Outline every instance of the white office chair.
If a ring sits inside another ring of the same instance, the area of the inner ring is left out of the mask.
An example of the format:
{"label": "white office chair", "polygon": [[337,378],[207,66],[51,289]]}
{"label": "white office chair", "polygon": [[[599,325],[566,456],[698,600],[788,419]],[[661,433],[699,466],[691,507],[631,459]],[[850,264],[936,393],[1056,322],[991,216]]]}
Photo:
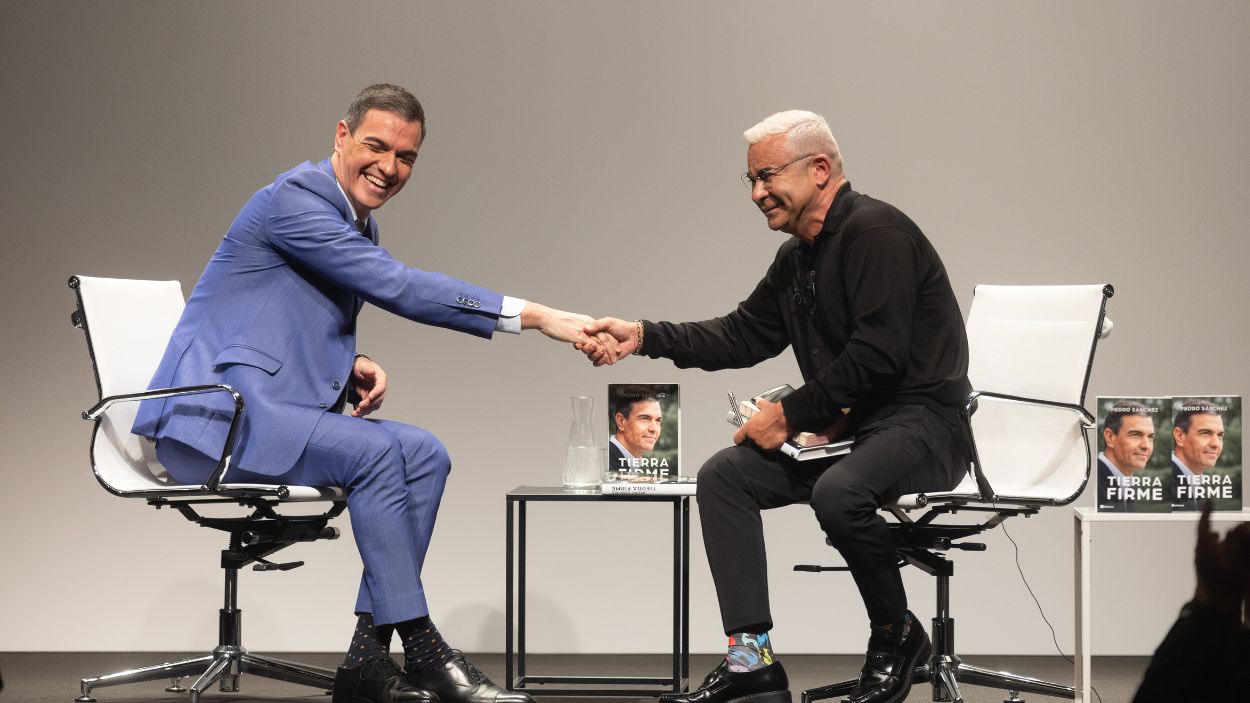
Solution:
{"label": "white office chair", "polygon": [[[328,690],[333,684],[333,671],[250,654],[241,644],[241,612],[237,607],[238,570],[251,563],[256,571],[293,569],[304,562],[272,563],[266,557],[294,543],[337,538],[338,530],[326,524],[345,509],[345,495],[342,489],[229,483],[228,476],[236,429],[244,409],[244,398],[230,386],[216,385],[145,391],[185,305],[178,281],[159,282],[74,276],[68,282],[77,295],[77,309],[72,316],[72,324],[84,330],[101,400],[81,416],[95,422],[90,451],[94,474],[103,487],[116,496],[142,499],[155,508],[169,507],[201,526],[229,532],[229,546],[221,552],[221,566],[225,571],[225,605],[219,612],[219,643],[208,655],[82,679],[79,703],[95,703],[91,693],[95,687],[170,678],[169,692],[187,692],[192,703],[216,681],[223,692],[237,691],[240,674],[247,673]],[[156,459],[153,444],[130,432],[141,399],[201,393],[228,393],[234,398],[235,416],[216,471],[204,486],[180,485],[173,481]],[[281,503],[331,501],[328,511],[310,515],[285,515],[275,511]],[[251,509],[241,517],[207,517],[196,511],[200,505],[235,504]],[[199,676],[189,690],[180,685],[181,678],[192,675]]]}
{"label": "white office chair", "polygon": [[[1115,293],[1111,285],[1061,286],[977,286],[967,324],[970,354],[969,377],[974,390],[961,411],[972,443],[969,476],[950,492],[905,495],[887,509],[898,521],[891,524],[901,567],[909,563],[936,577],[937,607],[932,623],[933,654],[928,662],[913,672],[913,683],[931,682],[934,701],[963,701],[959,683],[1007,689],[1010,702],[1018,702],[1022,691],[1074,700],[1072,687],[964,664],[955,653],[954,621],[949,608],[949,587],[954,565],[942,553],[949,550],[984,551],[985,544],[958,541],[992,528],[1015,515],[1031,516],[1044,507],[1068,505],[1083,492],[1093,463],[1087,431],[1095,427],[1095,418],[1083,407],[1097,342],[1111,332],[1111,321],[1105,317],[1106,301]],[[856,682],[851,680],[803,691],[801,703],[808,703],[850,693]],[[962,512],[986,514],[988,518],[973,524],[938,524],[937,518]],[[795,566],[798,571],[842,571],[847,567]],[[924,513],[914,520],[908,512],[926,508]]]}

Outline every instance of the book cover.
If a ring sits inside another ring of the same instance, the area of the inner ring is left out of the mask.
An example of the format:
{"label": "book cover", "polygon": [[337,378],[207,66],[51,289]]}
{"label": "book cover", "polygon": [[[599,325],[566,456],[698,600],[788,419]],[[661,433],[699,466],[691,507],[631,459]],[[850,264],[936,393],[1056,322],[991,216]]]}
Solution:
{"label": "book cover", "polygon": [[1200,511],[1203,500],[1210,498],[1216,511],[1238,510],[1242,509],[1241,400],[1239,396],[1220,395],[1216,396],[1176,396],[1173,400],[1170,426],[1172,443],[1171,468],[1173,478],[1172,509],[1177,512]]}
{"label": "book cover", "polygon": [[603,495],[696,495],[697,479],[692,476],[672,476],[661,478],[657,476],[624,472],[613,472],[606,476],[599,489]]}
{"label": "book cover", "polygon": [[679,476],[680,408],[678,384],[608,384],[608,478],[615,474],[626,474],[666,479]]}
{"label": "book cover", "polygon": [[1097,398],[1098,446],[1097,467],[1097,510],[1101,512],[1170,512],[1172,508],[1171,427],[1171,399],[1167,397],[1101,397]]}
{"label": "book cover", "polygon": [[[837,456],[849,453],[853,449],[854,436],[846,436],[845,429],[846,409],[840,419],[819,432],[799,432],[780,446],[779,451],[792,458],[801,461]],[[759,411],[758,401],[778,402],[795,390],[787,384],[783,384],[760,393],[749,400],[739,401],[730,393],[731,408],[726,418],[728,422],[736,427],[740,427],[751,417]]]}

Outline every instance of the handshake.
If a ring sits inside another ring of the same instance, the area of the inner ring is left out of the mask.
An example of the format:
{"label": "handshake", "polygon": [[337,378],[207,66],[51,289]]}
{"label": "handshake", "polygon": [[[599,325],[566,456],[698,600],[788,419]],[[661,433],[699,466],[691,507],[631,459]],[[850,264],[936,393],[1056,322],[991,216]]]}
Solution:
{"label": "handshake", "polygon": [[594,319],[589,316],[557,310],[528,301],[521,314],[522,329],[537,329],[550,338],[559,341],[570,342],[596,366],[610,365],[635,352],[642,345],[642,322],[608,318]]}

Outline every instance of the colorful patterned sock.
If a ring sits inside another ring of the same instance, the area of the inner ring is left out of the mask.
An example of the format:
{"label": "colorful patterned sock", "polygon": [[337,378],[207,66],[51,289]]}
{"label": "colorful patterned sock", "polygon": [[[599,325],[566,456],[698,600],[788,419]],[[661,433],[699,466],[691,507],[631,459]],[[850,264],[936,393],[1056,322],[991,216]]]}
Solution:
{"label": "colorful patterned sock", "polygon": [[395,631],[399,633],[405,654],[405,669],[410,672],[418,672],[428,670],[441,665],[452,656],[453,650],[445,641],[429,617],[425,616],[417,619],[396,623]]}
{"label": "colorful patterned sock", "polygon": [[730,635],[727,657],[730,672],[743,672],[754,671],[770,665],[775,661],[768,632],[760,633],[739,632]]}
{"label": "colorful patterned sock", "polygon": [[[368,661],[381,659],[389,656],[388,644],[393,629],[388,625],[375,627],[371,613],[358,613],[358,622],[350,645],[343,664],[343,668],[355,668]],[[385,638],[381,636],[385,628]]]}

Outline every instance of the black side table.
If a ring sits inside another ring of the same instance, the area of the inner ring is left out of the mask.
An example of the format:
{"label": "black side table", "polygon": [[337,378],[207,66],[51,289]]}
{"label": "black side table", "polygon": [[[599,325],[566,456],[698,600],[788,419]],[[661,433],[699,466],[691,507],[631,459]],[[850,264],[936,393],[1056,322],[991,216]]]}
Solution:
{"label": "black side table", "polygon": [[[509,690],[524,691],[541,696],[597,696],[640,697],[687,690],[689,676],[689,495],[602,495],[597,492],[567,491],[559,487],[538,487],[520,486],[506,493],[507,526],[506,569],[506,680]],[[526,605],[526,511],[528,502],[623,502],[646,503],[667,502],[673,505],[673,648],[671,677],[567,675],[527,675],[525,663]]]}

